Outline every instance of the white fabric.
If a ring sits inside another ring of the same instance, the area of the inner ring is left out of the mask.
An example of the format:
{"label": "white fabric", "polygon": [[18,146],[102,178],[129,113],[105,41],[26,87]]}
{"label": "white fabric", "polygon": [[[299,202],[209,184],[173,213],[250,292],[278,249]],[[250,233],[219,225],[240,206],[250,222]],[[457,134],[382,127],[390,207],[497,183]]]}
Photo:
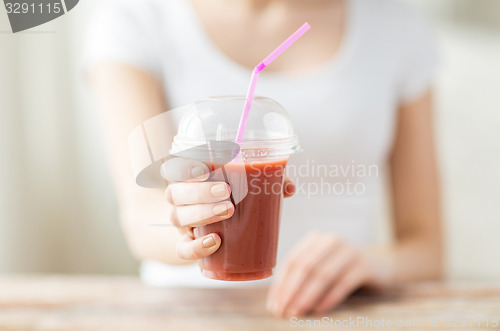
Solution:
{"label": "white fabric", "polygon": [[[294,156],[289,163],[297,172],[298,194],[284,203],[279,248],[280,259],[311,229],[334,233],[357,245],[372,244],[382,193],[384,168],[393,140],[397,106],[420,96],[428,88],[437,62],[437,58],[432,39],[421,17],[405,5],[395,0],[348,0],[347,26],[341,47],[332,59],[307,73],[293,74],[262,71],[255,94],[269,97],[281,103],[289,112],[304,151]],[[86,61],[88,66],[101,61],[110,61],[126,63],[150,72],[163,81],[169,106],[173,108],[190,103],[207,96],[245,94],[252,70],[243,67],[231,60],[216,47],[205,33],[188,0],[141,1],[121,0],[96,14],[90,24]],[[154,262],[144,262],[141,268],[141,275],[146,282],[157,285],[183,286],[233,286],[240,283],[213,281],[201,276],[196,266],[167,266]],[[321,172],[327,166],[331,176],[317,176],[299,172],[308,166],[309,172],[315,169]],[[313,190],[322,187],[336,188],[336,194],[314,194]],[[358,185],[359,194],[347,194],[348,181]],[[366,176],[354,173],[363,169],[370,174]],[[254,282],[249,284],[266,284],[267,280]],[[348,171],[343,175],[335,175],[335,172]]]}

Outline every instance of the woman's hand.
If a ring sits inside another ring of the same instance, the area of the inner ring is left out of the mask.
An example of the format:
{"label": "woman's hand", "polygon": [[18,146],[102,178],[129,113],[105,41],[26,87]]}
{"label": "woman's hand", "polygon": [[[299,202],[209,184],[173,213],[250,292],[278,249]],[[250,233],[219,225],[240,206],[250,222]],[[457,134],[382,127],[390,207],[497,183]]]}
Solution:
{"label": "woman's hand", "polygon": [[298,316],[310,313],[323,313],[335,307],[354,291],[363,285],[378,288],[384,287],[390,282],[385,272],[389,266],[383,264],[379,257],[371,256],[340,240],[333,235],[314,232],[306,236],[296,247],[286,260],[284,264],[278,272],[275,280],[271,287],[268,298],[268,308],[275,316]]}
{"label": "woman's hand", "polygon": [[203,237],[194,239],[193,228],[220,221],[230,218],[234,212],[234,206],[228,199],[231,193],[229,185],[224,182],[206,182],[209,176],[210,170],[204,163],[198,161],[180,158],[174,158],[167,161],[162,165],[161,174],[169,183],[166,192],[166,200],[171,206],[169,218],[169,222],[180,230],[182,237],[176,247],[177,256],[186,260],[194,260],[211,255],[220,247],[221,239],[215,232]]}
{"label": "woman's hand", "polygon": [[[178,257],[187,260],[196,260],[210,255],[217,251],[221,244],[221,238],[215,232],[200,238],[195,238],[193,228],[229,219],[234,214],[235,206],[228,200],[232,190],[226,182],[215,181],[207,182],[210,172],[209,168],[203,162],[181,158],[172,158],[164,163],[161,168],[162,177],[169,182],[166,192],[166,199],[171,208],[169,222],[177,228],[182,233],[182,239],[177,243],[176,250]],[[286,179],[284,185],[284,196],[288,197],[294,194],[295,187],[291,181]]]}

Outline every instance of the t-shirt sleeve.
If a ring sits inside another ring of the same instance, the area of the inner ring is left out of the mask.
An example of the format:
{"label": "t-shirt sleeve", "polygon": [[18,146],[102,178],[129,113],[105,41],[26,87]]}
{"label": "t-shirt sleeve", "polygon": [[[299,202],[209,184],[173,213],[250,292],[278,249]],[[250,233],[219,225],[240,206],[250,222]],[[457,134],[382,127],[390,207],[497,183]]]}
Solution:
{"label": "t-shirt sleeve", "polygon": [[401,53],[400,100],[403,102],[410,102],[420,97],[431,87],[439,62],[438,50],[430,26],[423,16],[417,10],[405,6],[403,11],[399,20],[401,27],[399,35],[402,39],[400,39]]}
{"label": "t-shirt sleeve", "polygon": [[161,76],[158,32],[155,26],[155,15],[151,7],[151,3],[147,1],[135,0],[119,0],[103,5],[92,14],[88,22],[86,34],[85,50],[83,58],[83,69],[86,70],[99,63],[105,62],[118,63],[130,65],[159,77]]}

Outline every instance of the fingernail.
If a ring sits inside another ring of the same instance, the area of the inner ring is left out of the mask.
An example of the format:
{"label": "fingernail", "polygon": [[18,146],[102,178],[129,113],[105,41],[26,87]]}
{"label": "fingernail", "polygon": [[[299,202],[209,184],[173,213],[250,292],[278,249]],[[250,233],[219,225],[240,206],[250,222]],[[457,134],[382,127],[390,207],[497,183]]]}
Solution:
{"label": "fingernail", "polygon": [[215,205],[213,209],[215,215],[220,216],[224,216],[228,214],[228,207],[226,203],[222,203],[222,204]]}
{"label": "fingernail", "polygon": [[211,235],[210,235],[202,241],[203,246],[204,248],[208,248],[212,247],[216,245],[216,242],[213,236]]}
{"label": "fingernail", "polygon": [[211,194],[216,197],[222,197],[226,195],[227,193],[227,191],[226,184],[217,184],[211,187]]}
{"label": "fingernail", "polygon": [[195,178],[201,177],[205,175],[205,168],[202,166],[194,166],[191,171],[191,175]]}

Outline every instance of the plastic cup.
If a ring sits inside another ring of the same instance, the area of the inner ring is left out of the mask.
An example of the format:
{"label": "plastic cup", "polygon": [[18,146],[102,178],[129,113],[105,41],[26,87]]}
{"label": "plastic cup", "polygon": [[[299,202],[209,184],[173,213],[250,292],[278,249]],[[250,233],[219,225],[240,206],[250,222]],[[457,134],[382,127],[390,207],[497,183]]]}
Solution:
{"label": "plastic cup", "polygon": [[272,275],[276,264],[281,204],[283,198],[282,187],[285,176],[285,167],[290,155],[299,150],[298,141],[287,113],[283,107],[271,99],[259,97],[255,98],[248,119],[243,140],[238,144],[234,144],[242,107],[245,102],[245,96],[207,98],[196,102],[182,117],[172,145],[171,154],[187,158],[197,159],[207,164],[212,170],[208,181],[226,181],[231,187],[231,202],[236,206],[233,216],[226,220],[195,228],[194,233],[197,238],[215,232],[223,239],[220,247],[213,255],[198,260],[202,275],[213,279],[235,281],[263,279]]}

